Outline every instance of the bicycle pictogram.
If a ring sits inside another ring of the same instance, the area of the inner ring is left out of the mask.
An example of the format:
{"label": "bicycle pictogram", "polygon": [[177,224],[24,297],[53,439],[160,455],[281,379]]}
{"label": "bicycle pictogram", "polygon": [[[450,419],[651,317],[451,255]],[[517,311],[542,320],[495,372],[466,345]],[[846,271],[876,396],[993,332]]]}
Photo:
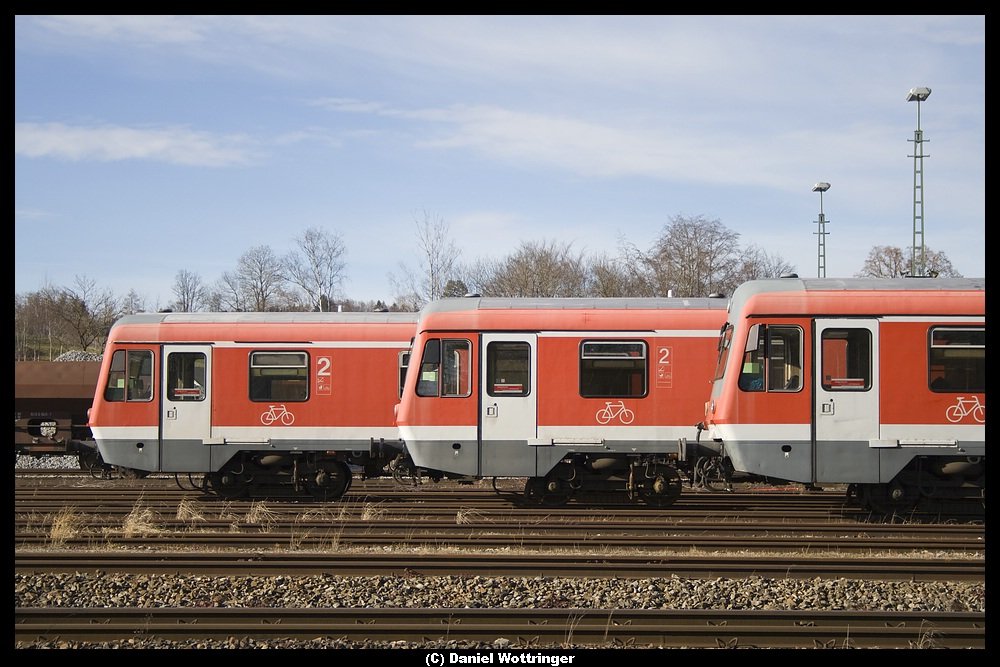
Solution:
{"label": "bicycle pictogram", "polygon": [[605,407],[598,410],[595,416],[597,421],[601,424],[607,424],[616,418],[623,424],[631,424],[635,417],[634,412],[626,407],[622,401],[615,402],[607,401]]}
{"label": "bicycle pictogram", "polygon": [[264,425],[268,426],[279,420],[284,426],[291,426],[295,418],[293,414],[287,410],[284,404],[276,405],[269,405],[269,410],[261,414],[261,421]]}
{"label": "bicycle pictogram", "polygon": [[946,410],[946,416],[949,421],[955,423],[962,421],[966,417],[971,415],[976,422],[985,423],[985,405],[980,403],[978,396],[967,397],[961,396],[957,399],[957,404],[949,406]]}

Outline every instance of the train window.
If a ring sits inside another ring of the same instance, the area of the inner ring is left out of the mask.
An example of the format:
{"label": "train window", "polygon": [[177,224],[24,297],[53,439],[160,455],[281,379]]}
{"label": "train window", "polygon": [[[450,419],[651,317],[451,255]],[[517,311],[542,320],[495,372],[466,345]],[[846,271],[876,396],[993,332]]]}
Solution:
{"label": "train window", "polygon": [[647,346],[645,341],[584,341],[580,348],[580,395],[585,398],[616,397],[642,397],[646,395],[647,387]]}
{"label": "train window", "polygon": [[527,396],[530,392],[530,346],[527,342],[519,341],[493,341],[487,345],[487,377],[486,381],[487,393],[491,396]]}
{"label": "train window", "polygon": [[796,392],[802,390],[802,331],[800,327],[793,326],[754,324],[749,331],[738,386],[745,391]]}
{"label": "train window", "polygon": [[167,399],[171,401],[205,401],[206,373],[207,362],[205,354],[200,352],[171,352],[167,358],[166,374],[167,390]]}
{"label": "train window", "polygon": [[726,364],[727,364],[733,333],[733,326],[727,322],[721,329],[718,344],[718,355],[717,364],[713,380],[719,380],[724,376]]}
{"label": "train window", "polygon": [[802,329],[796,326],[778,326],[772,325],[767,327],[767,366],[766,370],[768,391],[800,391],[802,387]]}
{"label": "train window", "polygon": [[152,400],[152,389],[153,385],[152,364],[153,355],[151,350],[116,350],[112,356],[108,379],[104,392],[104,400],[111,402],[130,401],[128,402],[147,402]]}
{"label": "train window", "polygon": [[985,327],[969,328],[935,327],[930,330],[929,343],[928,383],[931,390],[935,392],[985,392]]}
{"label": "train window", "polygon": [[399,353],[398,372],[399,383],[398,388],[398,396],[402,398],[409,363],[410,357],[410,351],[403,351]]}
{"label": "train window", "polygon": [[422,396],[460,397],[471,395],[471,343],[467,340],[429,339],[425,344],[419,370],[417,395]]}
{"label": "train window", "polygon": [[308,399],[308,372],[309,358],[305,352],[266,351],[250,353],[249,398],[253,401],[291,401],[300,402]]}
{"label": "train window", "polygon": [[745,391],[764,391],[764,344],[765,338],[761,332],[763,325],[755,324],[749,330],[738,383],[739,388]]}
{"label": "train window", "polygon": [[866,328],[852,329],[854,328],[834,329],[823,330],[821,342],[822,358],[821,386],[825,391],[866,391],[872,388],[872,345],[871,332]]}

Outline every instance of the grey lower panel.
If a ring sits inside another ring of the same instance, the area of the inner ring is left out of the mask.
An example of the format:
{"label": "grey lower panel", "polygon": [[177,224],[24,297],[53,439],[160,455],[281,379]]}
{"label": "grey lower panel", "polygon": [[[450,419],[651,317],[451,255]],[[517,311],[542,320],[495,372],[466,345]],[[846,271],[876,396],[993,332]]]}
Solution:
{"label": "grey lower panel", "polygon": [[790,481],[806,483],[888,483],[916,457],[968,457],[985,456],[985,443],[961,443],[957,446],[922,446],[872,447],[868,440],[860,441],[826,441],[816,444],[815,467],[813,471],[812,446],[806,441],[767,442],[753,441],[726,441],[724,452],[732,461],[735,471]]}
{"label": "grey lower panel", "polygon": [[879,482],[884,483],[890,482],[908,464],[918,456],[954,459],[985,457],[985,443],[980,442],[976,443],[961,442],[954,446],[944,446],[936,447],[903,445],[895,448],[885,449],[879,449]]}
{"label": "grey lower panel", "polygon": [[552,445],[530,444],[523,440],[499,441],[486,441],[480,446],[475,442],[435,441],[426,440],[412,441],[406,443],[407,450],[418,467],[459,475],[477,477],[493,477],[498,476],[527,477],[544,476],[565,456],[577,453],[589,453],[598,455],[619,454],[657,454],[677,451],[676,443],[644,441],[609,441],[599,445],[572,444]]}
{"label": "grey lower panel", "polygon": [[405,446],[416,466],[420,468],[465,476],[477,476],[479,468],[478,445],[475,441],[433,440],[408,440]]}
{"label": "grey lower panel", "polygon": [[778,479],[807,483],[812,481],[812,450],[811,443],[807,441],[793,441],[777,443],[753,441],[737,441],[731,440],[725,442],[724,453],[728,455],[736,471],[756,475],[771,477]]}
{"label": "grey lower panel", "polygon": [[159,471],[159,442],[155,439],[147,441],[143,440],[115,440],[101,439],[96,442],[102,458],[106,464],[132,469],[153,472]]}
{"label": "grey lower panel", "polygon": [[158,441],[112,440],[98,441],[98,448],[106,464],[151,472],[203,473],[217,471],[238,453],[242,451],[269,453],[317,451],[333,451],[369,453],[371,448],[370,441],[317,442],[313,441],[285,441],[271,445],[260,443],[205,444],[200,440],[168,440],[161,447]]}
{"label": "grey lower panel", "polygon": [[825,441],[816,444],[816,472],[814,481],[824,483],[878,483],[885,480],[880,479],[880,449],[871,447],[868,440],[862,441]]}

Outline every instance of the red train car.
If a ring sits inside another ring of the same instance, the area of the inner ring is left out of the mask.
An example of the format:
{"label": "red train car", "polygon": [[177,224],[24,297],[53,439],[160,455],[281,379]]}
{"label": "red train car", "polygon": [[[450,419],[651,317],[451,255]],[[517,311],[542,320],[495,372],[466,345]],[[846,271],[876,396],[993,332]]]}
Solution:
{"label": "red train car", "polygon": [[733,471],[810,484],[847,484],[859,501],[880,512],[906,512],[923,499],[985,499],[985,435],[986,371],[985,280],[907,278],[890,280],[783,278],[745,283],[733,293],[728,321],[721,332],[719,360],[705,421],[709,442]]}
{"label": "red train car", "polygon": [[677,462],[685,457],[684,441],[695,438],[709,392],[719,330],[726,318],[726,299],[496,299],[476,297],[435,301],[422,311],[413,348],[413,362],[396,418],[412,467],[437,478],[527,477],[525,498],[549,505],[604,496],[662,506],[671,503],[681,491]]}
{"label": "red train car", "polygon": [[147,472],[202,473],[208,489],[226,497],[288,495],[336,500],[348,489],[352,476],[351,466],[362,466],[372,475],[401,450],[392,415],[400,394],[416,319],[415,313],[161,313],[126,316],[111,328],[89,423],[106,464]]}

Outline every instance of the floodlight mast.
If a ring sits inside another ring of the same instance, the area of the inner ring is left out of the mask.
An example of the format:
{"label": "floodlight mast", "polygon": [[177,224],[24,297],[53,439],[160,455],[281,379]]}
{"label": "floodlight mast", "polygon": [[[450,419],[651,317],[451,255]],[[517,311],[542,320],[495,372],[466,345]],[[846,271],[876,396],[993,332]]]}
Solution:
{"label": "floodlight mast", "polygon": [[818,221],[819,226],[818,231],[813,233],[818,234],[818,242],[817,277],[823,278],[826,277],[826,266],[825,237],[828,233],[825,229],[825,225],[826,221],[823,210],[823,193],[830,189],[830,183],[824,182],[820,182],[813,185],[812,192],[820,192],[820,209]]}
{"label": "floodlight mast", "polygon": [[914,148],[913,156],[914,162],[913,200],[913,229],[910,276],[925,276],[924,212],[923,189],[923,159],[930,156],[923,153],[923,143],[928,140],[924,140],[920,124],[920,108],[921,102],[926,101],[931,93],[931,89],[926,87],[911,88],[906,97],[907,102],[917,101],[917,126],[913,138]]}

